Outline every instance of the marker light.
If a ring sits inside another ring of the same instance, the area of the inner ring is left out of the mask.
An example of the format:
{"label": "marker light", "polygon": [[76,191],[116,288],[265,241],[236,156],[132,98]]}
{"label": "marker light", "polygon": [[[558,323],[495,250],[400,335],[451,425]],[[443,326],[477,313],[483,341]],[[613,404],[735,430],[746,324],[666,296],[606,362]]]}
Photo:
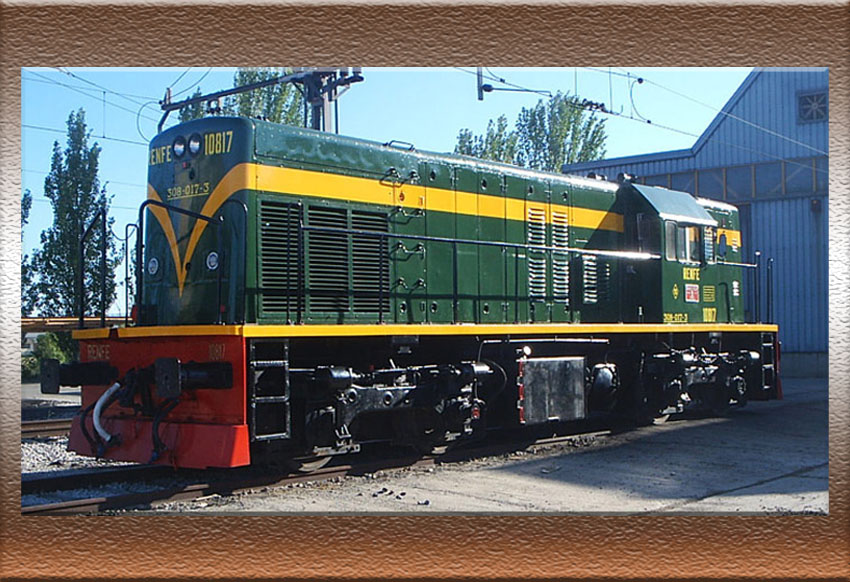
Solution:
{"label": "marker light", "polygon": [[185,152],[186,146],[186,142],[185,137],[179,136],[174,140],[172,147],[175,158],[179,158],[183,156]]}
{"label": "marker light", "polygon": [[206,265],[209,270],[213,271],[217,269],[219,265],[219,256],[214,250],[207,255],[206,260]]}
{"label": "marker light", "polygon": [[154,257],[149,260],[148,265],[148,273],[152,276],[156,275],[158,271],[159,266],[158,259]]}
{"label": "marker light", "polygon": [[200,152],[201,148],[201,136],[197,134],[193,134],[189,139],[188,143],[189,151],[192,156],[196,155]]}

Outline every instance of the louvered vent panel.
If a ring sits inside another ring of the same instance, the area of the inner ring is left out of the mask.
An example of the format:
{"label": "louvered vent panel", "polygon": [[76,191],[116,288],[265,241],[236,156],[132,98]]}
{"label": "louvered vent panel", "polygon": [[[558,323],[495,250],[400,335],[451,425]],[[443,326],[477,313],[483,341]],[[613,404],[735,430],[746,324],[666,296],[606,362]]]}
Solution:
{"label": "louvered vent panel", "polygon": [[[308,293],[311,311],[347,311],[349,307],[349,260],[348,235],[344,233],[332,232],[310,231],[308,238],[309,266],[308,285]],[[309,226],[347,230],[347,210],[323,207],[310,207],[308,212]]]}
{"label": "louvered vent panel", "polygon": [[582,255],[583,303],[588,304],[596,304],[599,300],[598,277],[598,264],[597,257],[593,255]]}
{"label": "louvered vent panel", "polygon": [[599,262],[598,269],[598,290],[599,300],[606,303],[612,299],[611,285],[612,281],[612,271],[611,262],[607,259]]}
{"label": "louvered vent panel", "polygon": [[[375,312],[389,310],[389,256],[386,238],[361,234],[352,234],[352,273],[353,307],[354,312]],[[386,214],[371,212],[351,210],[351,229],[355,231],[363,231],[388,233],[388,220]]]}
{"label": "louvered vent panel", "polygon": [[261,303],[263,311],[269,313],[288,313],[297,309],[298,293],[298,228],[301,217],[301,209],[298,205],[271,201],[262,201],[260,205],[260,255]]}
{"label": "louvered vent panel", "polygon": [[567,251],[569,244],[569,219],[567,213],[552,211],[552,248],[565,250],[562,252],[554,250],[552,256],[552,272],[553,298],[555,302],[569,303],[569,255]]}
{"label": "louvered vent panel", "polygon": [[[528,278],[529,298],[533,301],[541,301],[545,299],[546,291],[546,255],[544,250],[529,248],[528,253]],[[544,209],[527,208],[527,244],[537,246],[546,246],[546,214]]]}

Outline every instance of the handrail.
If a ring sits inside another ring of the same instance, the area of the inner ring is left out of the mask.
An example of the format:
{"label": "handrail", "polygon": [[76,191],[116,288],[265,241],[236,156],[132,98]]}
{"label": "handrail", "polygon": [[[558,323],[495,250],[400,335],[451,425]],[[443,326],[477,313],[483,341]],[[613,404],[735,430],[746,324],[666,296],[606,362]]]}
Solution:
{"label": "handrail", "polygon": [[372,236],[382,238],[400,238],[436,242],[468,244],[483,246],[493,246],[501,248],[511,248],[526,249],[564,253],[573,253],[597,256],[606,256],[634,260],[661,260],[661,255],[641,252],[578,248],[574,247],[555,247],[544,245],[537,245],[522,243],[512,243],[500,241],[487,241],[418,235],[359,230],[355,229],[343,229],[330,227],[302,226],[302,230],[311,231]]}
{"label": "handrail", "polygon": [[129,324],[130,315],[129,294],[130,279],[129,272],[129,233],[131,228],[134,228],[138,237],[138,225],[134,223],[130,223],[125,226],[124,252],[125,274],[124,286],[125,288],[125,326]]}
{"label": "handrail", "polygon": [[214,225],[220,226],[223,221],[223,217],[218,220],[199,213],[164,203],[158,200],[149,199],[140,204],[136,249],[136,282],[137,286],[136,303],[140,309],[143,304],[143,278],[144,266],[142,260],[142,256],[144,245],[144,212],[149,205],[165,208],[168,211],[172,211],[202,220]]}
{"label": "handrail", "polygon": [[[531,250],[565,254],[575,253],[580,255],[607,256],[636,261],[651,260],[660,260],[661,256],[648,253],[594,249],[582,249],[571,247],[556,247],[523,243],[512,243],[501,241],[487,241],[373,231],[304,225],[302,220],[299,224],[298,274],[303,270],[304,233],[316,232],[335,233],[343,235],[356,235],[388,240],[392,238],[447,243],[452,245],[452,293],[453,321],[457,322],[459,318],[458,279],[458,244],[465,244],[522,250],[527,252]],[[524,257],[518,252],[514,252],[515,288],[514,286],[515,308],[514,318],[518,321],[519,283],[519,260]],[[384,292],[383,285],[379,283],[378,310],[379,323],[383,323],[383,308]],[[381,244],[379,252],[379,281],[383,282],[384,266],[385,244]],[[306,296],[307,289],[303,285],[303,276],[299,281],[299,302],[298,321],[301,322],[301,298]]]}
{"label": "handrail", "polygon": [[[247,286],[247,257],[248,253],[247,246],[247,232],[248,216],[249,212],[246,204],[240,200],[232,198],[224,202],[216,213],[218,216],[224,206],[231,204],[237,204],[243,211],[244,216],[243,225],[244,229],[243,244],[242,276],[241,280],[242,284],[242,301],[236,301],[241,309],[241,317],[237,318],[238,323],[245,323],[245,299],[246,295],[245,290]],[[219,319],[218,323],[222,323],[221,318],[222,273],[224,266],[220,264],[218,270],[219,271],[217,285]],[[219,236],[219,253],[220,261],[223,257],[223,252],[221,238]],[[222,224],[224,221],[224,216],[220,217]]]}
{"label": "handrail", "polygon": [[80,240],[79,247],[79,259],[77,285],[78,292],[79,320],[79,328],[84,329],[85,313],[85,296],[84,281],[85,259],[85,242],[99,218],[101,222],[101,327],[105,327],[106,317],[106,285],[107,243],[106,232],[107,228],[106,215],[106,207],[104,206],[98,212],[86,229]]}

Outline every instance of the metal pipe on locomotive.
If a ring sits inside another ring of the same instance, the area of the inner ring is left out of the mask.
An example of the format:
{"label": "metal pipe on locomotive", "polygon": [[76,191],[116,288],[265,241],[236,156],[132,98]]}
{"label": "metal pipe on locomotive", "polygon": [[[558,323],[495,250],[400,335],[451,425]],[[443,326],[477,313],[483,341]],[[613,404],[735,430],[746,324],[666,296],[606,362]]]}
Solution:
{"label": "metal pipe on locomotive", "polygon": [[232,467],[270,459],[296,460],[312,468],[334,455],[358,451],[363,444],[381,441],[427,448],[485,436],[490,429],[554,428],[595,415],[620,413],[644,422],[699,405],[721,415],[730,406],[780,397],[778,326],[745,321],[744,287],[750,265],[744,262],[738,210],[730,205],[624,179],[619,183],[529,170],[457,156],[425,152],[243,118],[209,117],[170,127],[151,140],[148,196],[139,213],[134,325],[79,330],[80,363],[47,362],[42,371],[42,390],[51,393],[66,385],[82,385],[83,412],[74,420],[69,447],[80,454],[185,467]]}

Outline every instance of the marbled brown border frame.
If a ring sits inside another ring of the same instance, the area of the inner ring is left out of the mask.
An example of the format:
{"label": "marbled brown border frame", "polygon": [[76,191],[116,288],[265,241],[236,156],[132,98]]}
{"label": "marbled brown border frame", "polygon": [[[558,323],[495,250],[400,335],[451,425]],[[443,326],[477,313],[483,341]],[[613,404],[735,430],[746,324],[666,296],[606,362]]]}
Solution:
{"label": "marbled brown border frame", "polygon": [[[708,578],[725,579],[847,579],[850,560],[848,375],[850,218],[848,211],[850,107],[850,13],[847,2],[747,5],[712,3],[691,4],[517,3],[360,5],[209,2],[197,5],[154,2],[135,4],[116,2],[4,3],[0,8],[0,107],[0,173],[4,203],[0,230],[2,354],[0,381],[0,579],[169,579],[217,580],[301,578],[630,579]],[[575,64],[641,66],[734,65],[830,67],[831,114],[830,123],[830,516],[574,516],[275,516],[21,517],[19,508],[18,387],[18,278],[20,163],[20,67],[43,65],[223,66],[287,64],[436,65],[479,64],[571,66]]]}

